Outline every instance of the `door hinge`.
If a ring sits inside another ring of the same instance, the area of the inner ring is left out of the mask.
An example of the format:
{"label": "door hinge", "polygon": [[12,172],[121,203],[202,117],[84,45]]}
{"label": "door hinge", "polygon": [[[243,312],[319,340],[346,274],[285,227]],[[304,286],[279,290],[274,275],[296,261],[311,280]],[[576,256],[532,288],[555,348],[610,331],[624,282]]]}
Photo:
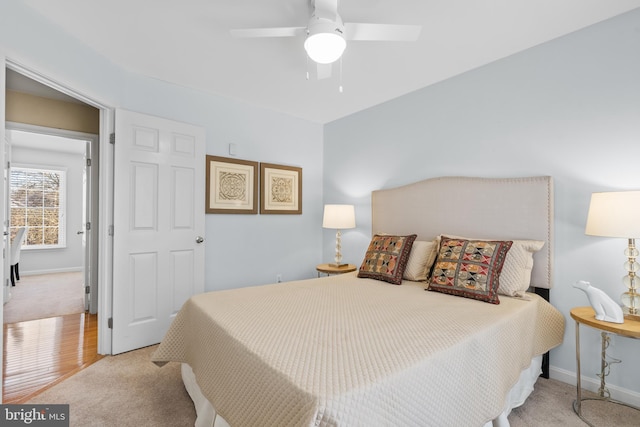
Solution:
{"label": "door hinge", "polygon": [[92,159],[88,158],[86,160],[86,166],[89,167],[91,166],[91,160]]}
{"label": "door hinge", "polygon": [[116,138],[115,133],[111,133],[110,136],[109,141],[111,144],[115,144],[115,140]]}
{"label": "door hinge", "polygon": [[10,161],[7,161],[7,169],[10,169],[11,168],[11,164]]}
{"label": "door hinge", "polygon": [[108,321],[108,327],[109,329],[113,329],[113,318],[109,318]]}
{"label": "door hinge", "polygon": [[91,222],[87,222],[85,227],[87,231],[88,230],[91,230]]}
{"label": "door hinge", "polygon": [[112,225],[110,225],[108,229],[108,234],[109,236],[113,236],[114,234],[114,226]]}
{"label": "door hinge", "polygon": [[86,294],[90,294],[90,286],[85,286],[85,292]]}

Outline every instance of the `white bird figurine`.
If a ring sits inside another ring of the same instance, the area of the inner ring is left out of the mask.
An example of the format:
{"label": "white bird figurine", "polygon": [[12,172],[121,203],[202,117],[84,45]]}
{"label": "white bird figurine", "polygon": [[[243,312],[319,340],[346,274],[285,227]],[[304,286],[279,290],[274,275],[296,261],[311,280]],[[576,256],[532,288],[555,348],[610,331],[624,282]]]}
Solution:
{"label": "white bird figurine", "polygon": [[573,286],[585,292],[591,305],[595,311],[597,320],[615,323],[624,323],[624,316],[621,307],[616,303],[602,290],[594,287],[589,282],[583,281],[578,281],[573,284]]}

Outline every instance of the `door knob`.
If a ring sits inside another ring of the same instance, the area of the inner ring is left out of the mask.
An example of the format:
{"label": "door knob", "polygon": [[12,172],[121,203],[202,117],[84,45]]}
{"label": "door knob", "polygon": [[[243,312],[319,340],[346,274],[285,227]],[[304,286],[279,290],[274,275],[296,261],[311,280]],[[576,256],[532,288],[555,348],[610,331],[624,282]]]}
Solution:
{"label": "door knob", "polygon": [[85,234],[84,233],[84,231],[77,231],[77,235]]}
{"label": "door knob", "polygon": [[199,244],[204,242],[204,238],[200,236],[198,236],[195,241]]}

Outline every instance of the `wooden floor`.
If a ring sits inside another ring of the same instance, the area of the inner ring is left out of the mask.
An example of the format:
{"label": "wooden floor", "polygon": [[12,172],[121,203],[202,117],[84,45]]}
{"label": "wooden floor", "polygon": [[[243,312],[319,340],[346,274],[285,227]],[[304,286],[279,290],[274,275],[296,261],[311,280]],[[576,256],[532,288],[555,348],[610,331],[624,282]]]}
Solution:
{"label": "wooden floor", "polygon": [[3,390],[3,403],[23,403],[40,392],[52,386],[101,358],[97,353],[97,316],[81,313],[4,325]]}

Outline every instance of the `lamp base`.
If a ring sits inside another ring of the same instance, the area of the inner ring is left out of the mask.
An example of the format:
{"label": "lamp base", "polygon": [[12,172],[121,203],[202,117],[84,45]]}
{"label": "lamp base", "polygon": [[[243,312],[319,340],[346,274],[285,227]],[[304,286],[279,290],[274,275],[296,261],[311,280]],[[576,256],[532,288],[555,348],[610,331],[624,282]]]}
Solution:
{"label": "lamp base", "polygon": [[329,263],[329,266],[337,268],[340,268],[348,266],[348,264],[346,263]]}
{"label": "lamp base", "polygon": [[640,314],[632,314],[627,312],[629,311],[624,308],[626,307],[623,307],[623,312],[624,318],[629,320],[640,321]]}

